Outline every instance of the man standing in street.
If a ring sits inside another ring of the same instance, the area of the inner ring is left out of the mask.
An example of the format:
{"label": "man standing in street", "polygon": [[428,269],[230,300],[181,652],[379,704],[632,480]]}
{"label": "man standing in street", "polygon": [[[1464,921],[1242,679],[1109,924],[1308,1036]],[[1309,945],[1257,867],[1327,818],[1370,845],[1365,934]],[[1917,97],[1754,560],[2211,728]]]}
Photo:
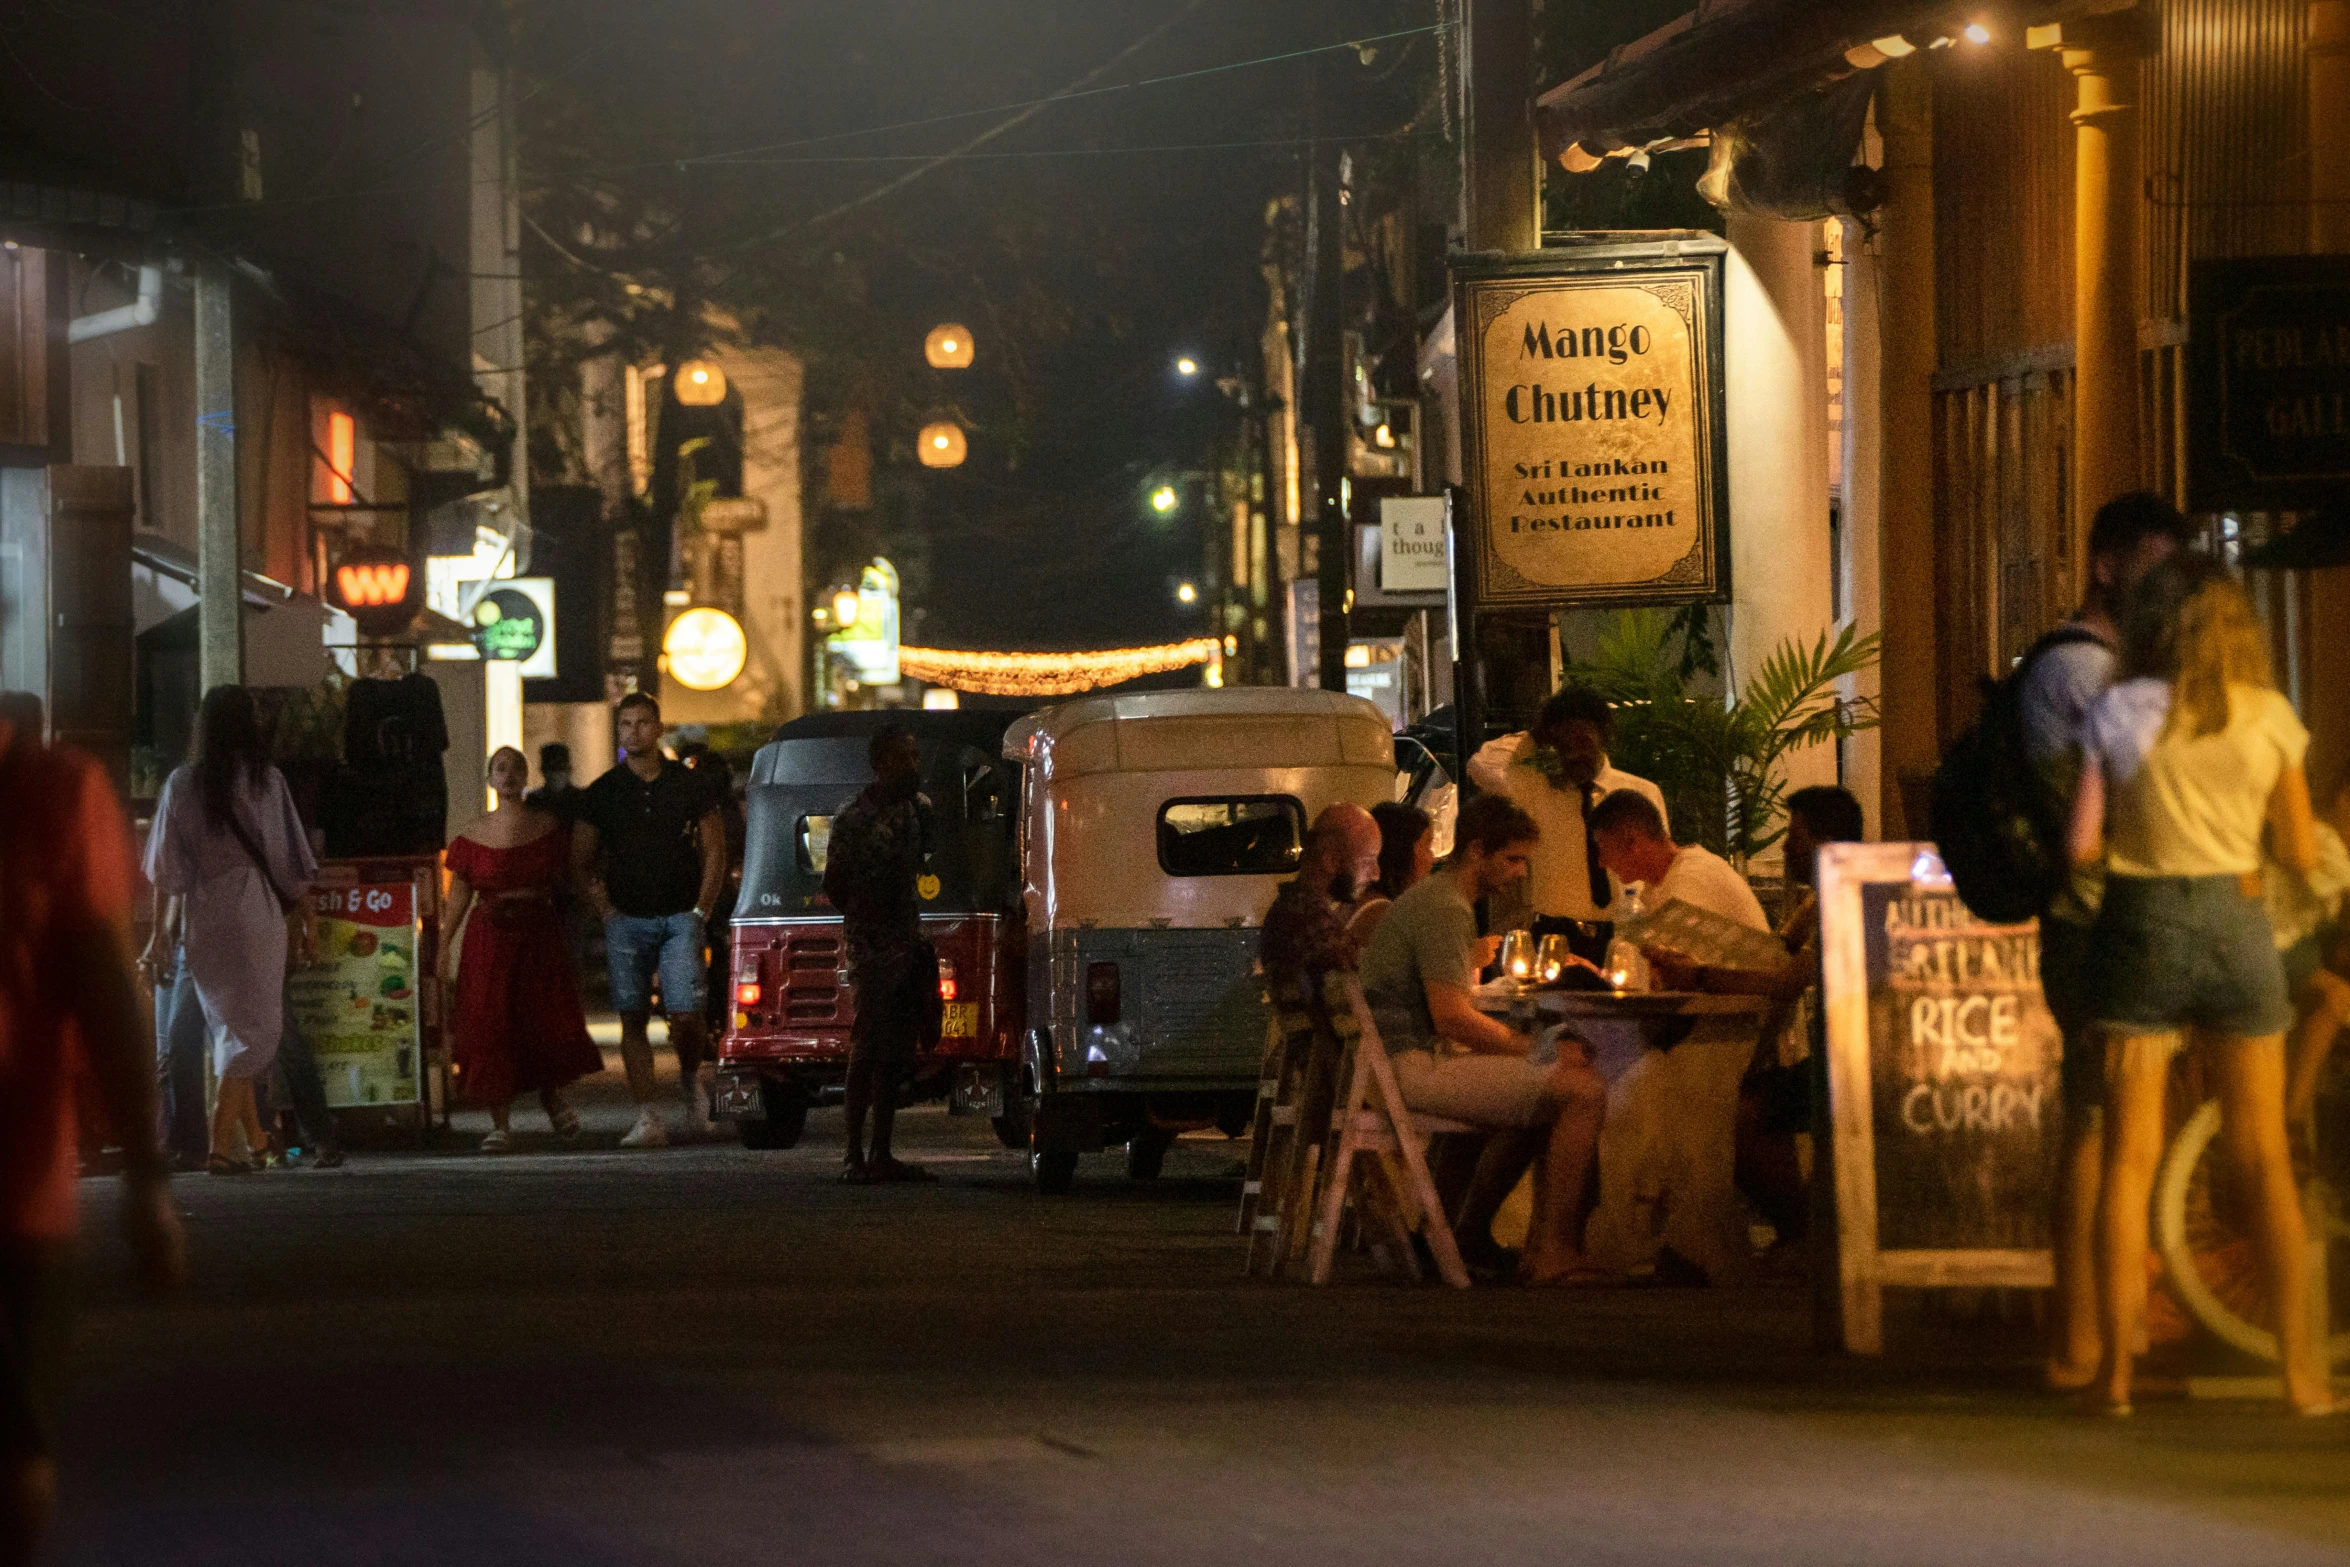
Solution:
{"label": "man standing in street", "polygon": [[1536,820],[1540,833],[1526,887],[1536,934],[1564,934],[1572,951],[1594,963],[1604,963],[1622,887],[1606,870],[1594,848],[1588,817],[1598,801],[1619,790],[1635,790],[1664,811],[1663,793],[1651,782],[1613,768],[1606,750],[1613,733],[1613,713],[1606,699],[1586,687],[1567,686],[1545,701],[1530,732],[1508,735],[1484,745],[1468,762],[1468,776],[1479,788],[1508,798]]}
{"label": "man standing in street", "polygon": [[[897,1094],[914,1065],[922,1036],[935,1030],[938,1004],[937,958],[920,931],[918,886],[929,829],[929,804],[920,793],[921,758],[918,743],[908,727],[895,722],[874,733],[867,749],[875,780],[832,820],[823,883],[825,897],[841,913],[855,1002],[846,1090],[847,1146],[841,1180],[848,1185],[934,1181],[929,1170],[894,1159],[892,1145]],[[869,1154],[863,1140],[868,1110],[874,1127]]]}
{"label": "man standing in street", "polygon": [[123,1157],[122,1220],[147,1285],[167,1287],[184,1272],[184,1244],[155,1137],[157,1113],[151,1048],[134,980],[131,950],[132,852],[122,812],[100,769],[84,755],[44,745],[9,717],[0,716],[0,1565],[29,1562],[46,1527],[56,1488],[51,1429],[58,1365],[66,1346],[77,1201],[76,1055],[89,1068]]}
{"label": "man standing in street", "polygon": [[[2053,1214],[2055,1305],[2046,1380],[2056,1391],[2076,1391],[2092,1382],[2103,1355],[2095,1289],[2094,1236],[2103,1165],[2104,1054],[2086,991],[2089,934],[2102,903],[2103,868],[2077,869],[2040,919],[2041,977],[2046,1004],[2062,1035],[2061,1084],[2065,1121]],[[2140,491],[2108,502],[2094,515],[2088,541],[2088,589],[2079,612],[2025,653],[2019,700],[2024,749],[2067,820],[2080,773],[2081,734],[2087,710],[2112,682],[2118,661],[2116,615],[2139,580],[2186,544],[2188,527],[2180,513],[2161,497]]]}
{"label": "man standing in street", "polygon": [[526,793],[525,803],[565,821],[576,820],[580,809],[584,792],[572,782],[572,758],[568,745],[562,742],[549,742],[540,747],[541,786]]}
{"label": "man standing in street", "polygon": [[710,1120],[700,1092],[700,1068],[705,1052],[706,932],[726,877],[726,849],[720,815],[704,781],[661,751],[662,720],[655,698],[640,692],[623,697],[614,710],[622,761],[583,792],[574,839],[574,859],[590,909],[603,921],[613,1004],[622,1021],[622,1055],[631,1093],[640,1108],[637,1122],[622,1140],[622,1147],[659,1147],[667,1142],[667,1129],[653,1103],[655,1088],[649,1033],[652,984],[657,974],[690,1125],[705,1130]]}

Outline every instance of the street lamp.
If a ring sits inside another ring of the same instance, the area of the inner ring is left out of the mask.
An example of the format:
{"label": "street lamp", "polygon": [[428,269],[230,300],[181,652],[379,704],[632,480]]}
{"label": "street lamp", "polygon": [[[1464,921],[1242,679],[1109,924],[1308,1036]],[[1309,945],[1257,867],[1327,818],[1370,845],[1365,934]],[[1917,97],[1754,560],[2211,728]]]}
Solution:
{"label": "street lamp", "polygon": [[1185,605],[1190,605],[1196,602],[1198,595],[1196,587],[1192,582],[1184,581],[1177,586],[1176,597],[1179,602]]}
{"label": "street lamp", "polygon": [[698,358],[687,361],[679,367],[674,383],[676,400],[682,405],[699,407],[720,405],[727,395],[727,383],[723,371],[713,362]]}
{"label": "street lamp", "polygon": [[1150,493],[1149,503],[1153,510],[1161,515],[1171,514],[1179,505],[1179,498],[1176,490],[1172,485],[1161,484]]}
{"label": "street lamp", "polygon": [[1193,357],[1185,356],[1178,359],[1176,363],[1176,368],[1179,374],[1186,377],[1195,376],[1199,370],[1198,362]]}
{"label": "street lamp", "polygon": [[923,466],[935,468],[950,468],[961,465],[967,456],[967,440],[961,428],[951,421],[939,421],[923,427],[918,440],[918,457]]}
{"label": "street lamp", "polygon": [[928,335],[925,342],[926,361],[935,369],[966,369],[972,364],[975,350],[971,332],[959,323],[948,322],[935,327]]}

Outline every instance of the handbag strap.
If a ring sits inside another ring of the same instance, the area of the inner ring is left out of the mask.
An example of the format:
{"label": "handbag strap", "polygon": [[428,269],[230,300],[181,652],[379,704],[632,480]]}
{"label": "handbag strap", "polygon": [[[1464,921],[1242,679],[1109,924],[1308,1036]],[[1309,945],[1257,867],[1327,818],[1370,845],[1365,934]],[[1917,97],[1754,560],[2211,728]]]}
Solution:
{"label": "handbag strap", "polygon": [[299,895],[289,898],[279,884],[270,862],[242,820],[232,799],[227,816],[229,828],[261,874],[272,893],[280,903],[282,912],[291,915],[301,902]]}

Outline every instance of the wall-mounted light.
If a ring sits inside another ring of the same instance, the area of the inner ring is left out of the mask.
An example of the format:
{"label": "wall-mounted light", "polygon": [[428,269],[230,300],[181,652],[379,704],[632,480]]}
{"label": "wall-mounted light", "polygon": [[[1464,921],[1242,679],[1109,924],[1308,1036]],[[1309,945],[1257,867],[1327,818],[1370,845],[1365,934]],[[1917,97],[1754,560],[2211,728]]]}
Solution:
{"label": "wall-mounted light", "polygon": [[1980,46],[1991,42],[1992,34],[1986,25],[1978,21],[1967,24],[1961,33],[1967,42]]}
{"label": "wall-mounted light", "polygon": [[1179,498],[1174,486],[1162,484],[1152,491],[1149,498],[1149,504],[1155,512],[1163,515],[1173,512],[1179,504]]}
{"label": "wall-mounted light", "polygon": [[333,411],[328,414],[326,423],[327,493],[330,504],[349,505],[353,503],[356,448],[356,425],[354,417],[347,412]]}
{"label": "wall-mounted light", "polygon": [[1916,46],[1900,35],[1889,35],[1871,41],[1869,46],[1887,59],[1899,59],[1916,52]]}
{"label": "wall-mounted light", "polygon": [[1199,363],[1193,358],[1186,356],[1178,359],[1176,365],[1177,372],[1181,375],[1187,377],[1195,376],[1199,370]]}
{"label": "wall-mounted light", "polygon": [[1177,587],[1175,596],[1180,603],[1187,605],[1195,603],[1198,597],[1196,585],[1186,580],[1180,583]]}

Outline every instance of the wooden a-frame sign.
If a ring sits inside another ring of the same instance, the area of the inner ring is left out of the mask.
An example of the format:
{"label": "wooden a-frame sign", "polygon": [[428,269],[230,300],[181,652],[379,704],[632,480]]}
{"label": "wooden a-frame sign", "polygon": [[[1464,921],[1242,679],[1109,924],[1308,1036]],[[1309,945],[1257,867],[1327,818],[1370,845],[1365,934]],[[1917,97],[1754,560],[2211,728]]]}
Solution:
{"label": "wooden a-frame sign", "polygon": [[1835,1287],[1843,1347],[1852,1353],[1881,1353],[1883,1288],[2049,1287],[2053,1281],[2048,1212],[2062,1126],[2059,1033],[2040,996],[2037,926],[1988,924],[1965,909],[1930,843],[1833,844],[1820,851],[1819,884],[1828,1077],[1826,1125],[1833,1182]]}

